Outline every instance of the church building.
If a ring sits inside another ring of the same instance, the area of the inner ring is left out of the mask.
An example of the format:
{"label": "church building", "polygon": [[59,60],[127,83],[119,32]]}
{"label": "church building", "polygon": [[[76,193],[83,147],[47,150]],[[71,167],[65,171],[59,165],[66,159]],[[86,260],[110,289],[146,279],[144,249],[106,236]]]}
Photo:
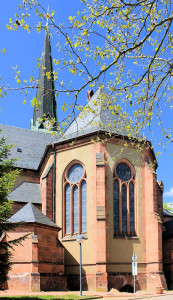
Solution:
{"label": "church building", "polygon": [[106,103],[106,93],[100,89],[95,92],[89,91],[87,97],[87,105],[94,109],[87,113],[81,111],[61,137],[57,131],[53,137],[48,131],[55,130],[58,123],[56,102],[54,91],[54,78],[48,79],[45,72],[53,72],[49,32],[46,30],[36,98],[40,100],[40,106],[35,108],[30,130],[0,124],[0,135],[7,138],[7,143],[14,144],[12,151],[12,157],[19,157],[15,167],[21,171],[9,196],[14,200],[13,211],[10,222],[23,222],[15,231],[8,234],[11,239],[30,233],[29,237],[25,240],[21,246],[14,247],[13,256],[13,266],[9,273],[9,278],[6,288],[11,289],[36,291],[45,290],[79,290],[79,246],[75,239],[79,234],[83,236],[84,240],[82,244],[82,285],[84,290],[107,291],[113,288],[120,290],[127,286],[133,286],[132,265],[132,256],[134,252],[137,256],[138,272],[136,279],[136,289],[151,290],[157,287],[167,287],[163,267],[162,238],[163,208],[162,198],[163,184],[158,182],[156,174],[157,164],[155,154],[151,147],[147,147],[141,143],[139,148],[137,136],[131,143],[117,115],[113,115]]}

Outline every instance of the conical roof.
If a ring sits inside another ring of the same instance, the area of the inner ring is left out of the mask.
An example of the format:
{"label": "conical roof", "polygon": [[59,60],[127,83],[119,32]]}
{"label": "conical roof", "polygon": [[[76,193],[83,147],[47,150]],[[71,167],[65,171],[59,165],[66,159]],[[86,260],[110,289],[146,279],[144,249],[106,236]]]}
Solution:
{"label": "conical roof", "polygon": [[21,209],[11,217],[8,220],[8,222],[15,223],[21,222],[28,223],[38,223],[44,225],[50,226],[58,228],[58,226],[47,217],[36,207],[31,203],[28,203]]}
{"label": "conical roof", "polygon": [[[40,68],[38,85],[36,97],[40,102],[40,103],[39,107],[35,107],[34,109],[32,129],[44,129],[42,125],[43,122],[39,120],[45,118],[45,117],[49,119],[55,119],[55,122],[57,122],[57,113],[56,109],[57,109],[55,97],[54,86],[54,81],[53,70],[52,59],[51,50],[50,37],[49,30],[46,30],[45,33],[44,43],[42,56]],[[55,128],[52,129],[55,130]]]}

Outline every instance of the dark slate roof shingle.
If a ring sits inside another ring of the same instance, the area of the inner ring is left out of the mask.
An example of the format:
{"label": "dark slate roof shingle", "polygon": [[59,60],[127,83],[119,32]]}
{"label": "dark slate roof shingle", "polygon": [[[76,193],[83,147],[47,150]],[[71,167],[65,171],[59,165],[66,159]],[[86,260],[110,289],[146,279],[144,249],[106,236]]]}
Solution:
{"label": "dark slate roof shingle", "polygon": [[47,217],[36,207],[31,203],[28,203],[21,209],[11,217],[8,220],[8,222],[15,223],[21,222],[28,223],[37,223],[41,224],[58,228],[58,226]]}
{"label": "dark slate roof shingle", "polygon": [[[104,131],[113,133],[119,135],[127,136],[130,133],[126,131],[125,125],[128,125],[128,120],[123,119],[117,114],[115,110],[116,104],[108,95],[105,91],[100,88],[98,89],[87,103],[84,110],[80,112],[76,118],[72,122],[67,129],[62,137],[61,137],[55,142],[60,142],[66,140],[79,137],[92,132]],[[133,137],[140,137],[136,134],[133,134]]]}
{"label": "dark slate roof shingle", "polygon": [[[17,157],[19,160],[15,162],[16,167],[28,169],[37,170],[44,152],[47,145],[53,143],[55,137],[52,137],[50,133],[44,133],[46,132],[28,130],[28,129],[19,128],[7,125],[0,125],[0,138],[4,137],[7,138],[6,144],[13,144],[14,146],[11,151],[11,156],[12,158]],[[17,152],[18,147],[22,152]]]}
{"label": "dark slate roof shingle", "polygon": [[36,183],[24,182],[22,182],[19,186],[14,189],[9,195],[10,199],[14,200],[16,202],[25,202],[29,203],[42,204],[42,190],[40,184]]}

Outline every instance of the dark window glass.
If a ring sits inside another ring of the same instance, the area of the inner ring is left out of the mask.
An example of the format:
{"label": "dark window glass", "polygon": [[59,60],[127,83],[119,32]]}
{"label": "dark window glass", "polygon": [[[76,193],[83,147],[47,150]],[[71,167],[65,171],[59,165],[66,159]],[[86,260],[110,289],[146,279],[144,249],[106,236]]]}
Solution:
{"label": "dark window glass", "polygon": [[127,233],[127,189],[125,185],[122,185],[122,233]]}
{"label": "dark window glass", "polygon": [[129,181],[131,178],[131,171],[128,165],[124,163],[119,163],[116,168],[116,173],[119,179],[123,181]]}
{"label": "dark window glass", "polygon": [[70,190],[70,186],[71,185],[67,184],[65,194],[66,198],[65,205],[65,214],[66,218],[65,229],[66,234],[70,234],[70,210],[71,212],[70,207],[71,207],[70,204],[71,197],[70,194],[71,196]]}
{"label": "dark window glass", "polygon": [[78,188],[76,185],[75,188],[73,190],[73,231],[74,233],[78,233],[79,231],[78,222],[79,214],[78,209],[79,211],[78,195]]}
{"label": "dark window glass", "polygon": [[131,234],[134,234],[135,230],[135,219],[134,204],[134,186],[133,182],[130,182],[129,185],[129,193],[130,209],[130,230]]}
{"label": "dark window glass", "polygon": [[119,232],[119,184],[117,180],[115,180],[114,183],[114,232],[117,233]]}
{"label": "dark window glass", "polygon": [[82,220],[81,221],[81,230],[82,232],[86,232],[87,230],[87,214],[86,199],[87,198],[86,191],[86,181],[83,181],[81,185],[81,216]]}

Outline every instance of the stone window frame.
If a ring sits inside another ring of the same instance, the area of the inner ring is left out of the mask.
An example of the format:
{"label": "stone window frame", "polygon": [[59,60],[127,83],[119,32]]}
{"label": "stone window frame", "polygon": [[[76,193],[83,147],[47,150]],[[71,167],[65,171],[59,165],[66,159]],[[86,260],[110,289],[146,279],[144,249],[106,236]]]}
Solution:
{"label": "stone window frame", "polygon": [[[136,174],[135,169],[131,162],[126,159],[120,159],[115,165],[113,171],[113,226],[114,238],[130,238],[137,237],[137,229],[136,231],[137,225],[137,204],[136,189],[137,185]],[[119,187],[119,215],[118,213],[119,219],[119,230],[115,233],[115,228],[114,223],[115,225],[114,214],[114,183],[115,179],[118,183]],[[127,194],[127,232],[122,232],[122,186],[124,185],[126,186]],[[119,163],[123,163],[125,164],[130,168],[131,172],[131,178],[127,181],[123,181],[117,176],[116,172],[116,168]],[[134,233],[130,232],[130,210],[129,191],[129,186],[130,182],[132,182],[134,187],[134,219],[133,217],[134,225]]]}
{"label": "stone window frame", "polygon": [[[77,160],[73,160],[73,161],[69,163],[64,172],[63,177],[63,231],[62,229],[63,237],[66,238],[77,238],[75,237],[79,234],[83,234],[85,237],[87,232],[88,231],[82,232],[82,226],[81,207],[82,198],[81,195],[81,185],[84,180],[86,183],[86,229],[87,227],[87,175],[85,166],[81,161]],[[74,213],[73,207],[74,209],[73,202],[73,193],[74,189],[77,185],[78,189],[78,200],[79,206],[78,213],[79,211],[78,222],[78,228],[79,228],[78,232],[74,233],[73,230],[73,211]],[[68,177],[69,170],[76,164],[78,164],[82,166],[84,170],[84,174],[83,175],[79,181],[75,183],[70,182],[69,178]],[[71,206],[70,213],[70,233],[66,233],[66,187],[69,183],[71,192],[70,201]]]}

